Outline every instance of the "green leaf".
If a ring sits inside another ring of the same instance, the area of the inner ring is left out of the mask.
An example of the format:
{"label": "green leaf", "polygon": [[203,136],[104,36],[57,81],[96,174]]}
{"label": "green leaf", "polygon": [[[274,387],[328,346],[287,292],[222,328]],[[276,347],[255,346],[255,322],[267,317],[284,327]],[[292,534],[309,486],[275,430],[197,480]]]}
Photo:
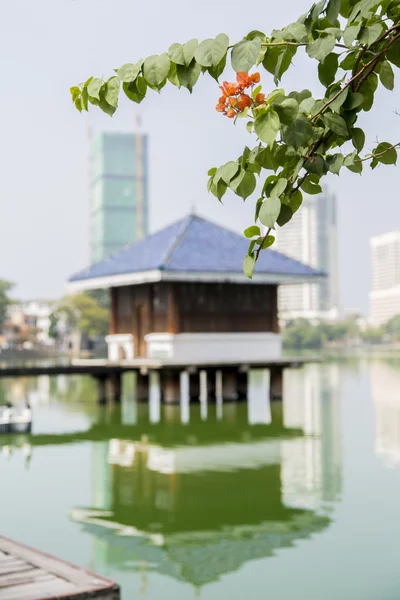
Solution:
{"label": "green leaf", "polygon": [[219,78],[225,69],[226,65],[226,57],[227,59],[226,53],[223,58],[220,62],[216,67],[210,67],[208,70],[209,74],[218,82]]}
{"label": "green leaf", "polygon": [[218,168],[215,178],[218,179],[222,179],[228,186],[232,179],[236,176],[238,172],[240,167],[236,161],[230,161]]}
{"label": "green leaf", "polygon": [[[348,87],[343,89],[343,90],[337,97],[334,101],[330,103],[330,109],[335,112],[339,112],[341,107],[344,103],[346,100],[349,91]],[[329,100],[335,96],[337,92],[341,89],[339,84],[339,86],[338,87],[334,86],[334,88],[330,94],[329,93],[328,100]]]}
{"label": "green leaf", "polygon": [[78,110],[80,112],[82,112],[82,100],[81,96],[77,97],[76,97],[74,102],[75,106]]}
{"label": "green leaf", "polygon": [[279,166],[278,162],[277,162],[273,152],[269,147],[265,147],[262,151],[258,153],[256,160],[261,167],[268,170],[272,170],[276,172]]}
{"label": "green leaf", "polygon": [[362,104],[364,99],[362,94],[358,92],[349,92],[347,96],[346,100],[344,104],[344,107],[346,111],[352,110],[358,107]]}
{"label": "green leaf", "polygon": [[348,133],[346,123],[343,118],[339,115],[331,112],[327,112],[322,115],[322,119],[326,126],[332,130],[336,134],[343,137],[347,137]]}
{"label": "green leaf", "polygon": [[396,40],[392,45],[386,53],[386,58],[397,67],[400,68],[400,39]]}
{"label": "green leaf", "polygon": [[285,190],[287,186],[287,180],[284,178],[279,178],[272,189],[271,194],[271,196],[275,196],[280,197],[281,195]]}
{"label": "green leaf", "polygon": [[178,65],[186,65],[183,49],[183,45],[179,43],[175,43],[170,46],[168,52],[171,60]]}
{"label": "green leaf", "polygon": [[275,224],[280,212],[281,206],[280,200],[278,196],[270,196],[272,197],[266,198],[261,206],[259,213],[259,219],[262,224],[269,228],[274,228]]}
{"label": "green leaf", "polygon": [[134,81],[130,83],[123,83],[123,89],[127,97],[134,102],[139,104],[144,98],[147,90],[147,86],[146,82],[143,77],[140,76]]}
{"label": "green leaf", "polygon": [[327,88],[335,79],[336,74],[338,67],[338,55],[334,53],[329,53],[324,61],[318,65],[318,76],[321,83]]}
{"label": "green leaf", "polygon": [[256,260],[255,255],[255,253],[250,254],[252,255],[247,254],[244,259],[243,264],[243,271],[246,276],[250,279],[252,279]]}
{"label": "green leaf", "polygon": [[179,81],[182,86],[186,88],[191,92],[199,77],[201,72],[201,65],[194,60],[188,67],[177,65],[177,76]]}
{"label": "green leaf", "polygon": [[380,80],[383,86],[389,90],[393,90],[394,86],[394,75],[393,70],[390,64],[386,59],[381,64],[380,72],[379,74]]}
{"label": "green leaf", "polygon": [[269,235],[264,238],[260,238],[260,239],[259,243],[257,239],[257,241],[261,246],[261,250],[264,250],[268,248],[274,244],[275,238],[273,235]]}
{"label": "green leaf", "polygon": [[244,234],[246,238],[250,238],[261,235],[260,229],[258,226],[254,225],[249,227],[244,230]]}
{"label": "green leaf", "polygon": [[89,84],[87,88],[89,97],[96,98],[94,99],[100,100],[100,90],[103,84],[103,80],[99,78],[94,78]]}
{"label": "green leaf", "polygon": [[301,114],[297,118],[292,124],[285,128],[282,136],[285,143],[297,149],[304,147],[312,135],[313,133],[313,128],[308,118]]}
{"label": "green leaf", "polygon": [[307,30],[304,24],[299,22],[295,22],[290,24],[281,31],[280,34],[281,37],[286,40],[294,40],[300,42],[307,36]]}
{"label": "green leaf", "polygon": [[308,177],[302,182],[301,186],[302,190],[308,194],[313,195],[317,194],[322,193],[322,189],[320,185],[313,183]]}
{"label": "green leaf", "polygon": [[210,176],[212,177],[216,174],[217,170],[217,167],[212,167],[214,168],[210,168],[207,173],[209,177]]}
{"label": "green leaf", "polygon": [[355,25],[352,25],[346,28],[343,35],[343,40],[346,45],[346,46],[351,47],[353,43],[356,39],[360,31],[361,27],[361,23],[359,23]]}
{"label": "green leaf", "polygon": [[246,124],[246,130],[250,133],[252,133],[254,128],[254,121],[248,121]]}
{"label": "green leaf", "polygon": [[324,161],[322,157],[318,155],[317,155],[305,161],[304,168],[309,172],[315,174],[319,176],[323,174],[324,172]]}
{"label": "green leaf", "polygon": [[246,171],[239,184],[234,189],[235,194],[241,197],[245,200],[248,197],[254,192],[256,185],[256,179],[254,174],[250,172]]}
{"label": "green leaf", "polygon": [[315,4],[314,3],[312,7],[310,10],[310,14],[312,21],[316,21],[324,9],[326,2],[326,0],[321,0]]}
{"label": "green leaf", "polygon": [[296,46],[288,46],[281,50],[278,56],[274,73],[274,81],[276,86],[281,79],[284,72],[286,72],[290,65],[293,57],[295,55],[297,48]]}
{"label": "green leaf", "polygon": [[338,18],[340,9],[340,4],[341,4],[340,0],[329,0],[326,10],[326,15],[328,19],[331,24],[335,24]]}
{"label": "green leaf", "polygon": [[301,205],[303,200],[303,196],[300,190],[295,190],[282,198],[282,203],[283,203],[291,208],[292,213],[294,213],[299,209]]}
{"label": "green leaf", "polygon": [[328,166],[330,172],[334,174],[339,175],[340,170],[343,165],[344,160],[344,156],[342,154],[338,153],[338,154],[331,155],[326,157],[326,162]]}
{"label": "green leaf", "polygon": [[383,31],[383,26],[379,23],[362,27],[361,33],[358,37],[360,43],[364,44],[368,47],[370,46],[379,38]]}
{"label": "green leaf", "polygon": [[270,110],[267,112],[262,114],[256,118],[254,124],[254,128],[255,132],[259,138],[261,140],[267,144],[272,147],[280,128],[280,120],[278,114],[274,110]]}
{"label": "green leaf", "polygon": [[374,94],[378,85],[378,78],[375,73],[371,73],[368,77],[362,84],[359,91],[363,96],[362,110],[368,111],[372,108],[374,100]]}
{"label": "green leaf", "polygon": [[280,212],[278,217],[277,220],[277,224],[281,227],[291,220],[293,216],[293,212],[290,207],[286,204],[281,204]]}
{"label": "green leaf", "polygon": [[198,40],[195,38],[190,40],[183,45],[183,53],[184,59],[186,66],[190,65],[194,57],[195,51],[198,45]]}
{"label": "green leaf", "polygon": [[[382,142],[376,147],[373,153],[378,161],[386,165],[397,164],[397,152],[393,145],[387,142]],[[376,155],[381,154],[381,157]]]}
{"label": "green leaf", "polygon": [[[81,87],[77,86],[74,86],[70,88],[70,92],[72,97],[72,101],[75,102],[75,100],[81,96]],[[100,85],[99,90],[103,82],[101,81],[103,80],[97,80],[100,81]]]}
{"label": "green leaf", "polygon": [[352,70],[354,67],[357,61],[358,57],[358,51],[353,51],[349,53],[348,53],[346,57],[341,61],[340,66],[343,70]]}
{"label": "green leaf", "polygon": [[347,19],[353,7],[358,1],[359,0],[341,0],[340,7],[340,13],[343,17]]}
{"label": "green leaf", "polygon": [[261,48],[261,42],[260,38],[255,38],[251,40],[245,39],[233,46],[231,60],[233,69],[237,72],[248,72],[255,64]]}
{"label": "green leaf", "polygon": [[116,109],[118,106],[118,100],[120,85],[120,81],[117,76],[113,76],[106,82],[105,87],[104,99],[108,104]]}
{"label": "green leaf", "polygon": [[131,64],[129,63],[124,65],[117,70],[117,75],[121,82],[130,82],[135,80],[139,74],[143,64],[143,60],[139,60],[136,64]]}
{"label": "green leaf", "polygon": [[345,166],[352,172],[356,173],[361,174],[363,166],[360,157],[353,153],[353,154],[347,156],[344,162],[344,166]]}
{"label": "green leaf", "polygon": [[311,43],[307,45],[307,54],[311,57],[309,58],[314,58],[319,61],[323,62],[327,56],[331,53],[336,44],[335,36],[331,34],[327,34],[320,37]]}
{"label": "green leaf", "polygon": [[100,98],[98,106],[102,109],[101,110],[110,116],[112,117],[116,110],[115,106],[109,104],[105,98],[106,91],[107,87],[107,83],[104,83],[99,92]]}
{"label": "green leaf", "polygon": [[226,54],[229,43],[229,39],[227,35],[223,33],[217,35],[215,39],[207,39],[200,43],[197,47],[194,55],[197,62],[204,67],[216,67],[221,61]]}
{"label": "green leaf", "polygon": [[278,113],[280,120],[283,124],[290,125],[296,119],[299,109],[299,105],[297,101],[293,98],[286,98],[282,103],[278,104],[274,104],[274,110]]}
{"label": "green leaf", "polygon": [[353,128],[350,132],[351,134],[353,146],[354,146],[358,153],[361,152],[365,144],[365,134],[363,130],[359,128]]}
{"label": "green leaf", "polygon": [[165,53],[160,55],[154,55],[149,57],[144,61],[143,70],[143,74],[146,82],[157,89],[160,85],[167,77],[169,72],[170,66],[170,60],[168,54]]}

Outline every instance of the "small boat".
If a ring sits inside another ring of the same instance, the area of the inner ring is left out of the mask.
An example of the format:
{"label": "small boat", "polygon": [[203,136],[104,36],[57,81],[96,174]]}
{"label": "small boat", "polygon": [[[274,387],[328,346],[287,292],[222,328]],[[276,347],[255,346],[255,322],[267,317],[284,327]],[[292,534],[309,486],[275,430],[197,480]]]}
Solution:
{"label": "small boat", "polygon": [[4,407],[0,407],[0,433],[28,433],[31,431],[32,421],[32,411],[29,405],[21,409],[10,405]]}

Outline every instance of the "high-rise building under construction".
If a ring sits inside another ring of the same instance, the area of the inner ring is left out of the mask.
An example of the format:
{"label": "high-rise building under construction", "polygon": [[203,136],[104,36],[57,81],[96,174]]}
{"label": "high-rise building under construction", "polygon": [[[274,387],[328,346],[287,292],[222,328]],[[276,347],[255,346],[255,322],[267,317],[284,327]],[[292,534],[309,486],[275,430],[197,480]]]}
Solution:
{"label": "high-rise building under construction", "polygon": [[148,233],[148,177],[147,152],[148,142],[147,135],[136,133],[123,133],[103,132],[91,142],[90,171],[90,248],[91,262],[95,263],[104,259],[121,249],[125,246],[141,239]]}

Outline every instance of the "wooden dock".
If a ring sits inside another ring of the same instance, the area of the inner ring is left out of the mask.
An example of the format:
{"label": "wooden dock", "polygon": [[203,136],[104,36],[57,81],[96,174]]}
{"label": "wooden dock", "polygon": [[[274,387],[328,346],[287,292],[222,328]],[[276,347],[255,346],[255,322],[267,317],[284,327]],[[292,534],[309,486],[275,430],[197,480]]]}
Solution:
{"label": "wooden dock", "polygon": [[96,575],[46,554],[20,544],[4,537],[0,537],[0,600],[43,600],[47,599],[78,600],[90,599],[119,600],[120,596],[119,586],[110,580]]}

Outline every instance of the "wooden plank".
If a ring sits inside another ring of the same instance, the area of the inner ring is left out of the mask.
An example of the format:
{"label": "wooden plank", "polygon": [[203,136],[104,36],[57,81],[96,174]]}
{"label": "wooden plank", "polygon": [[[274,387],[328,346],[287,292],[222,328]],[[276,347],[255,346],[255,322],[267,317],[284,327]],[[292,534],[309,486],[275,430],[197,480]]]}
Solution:
{"label": "wooden plank", "polygon": [[3,537],[0,537],[0,600],[40,600],[57,597],[74,600],[86,598],[100,598],[115,600],[119,599],[119,588],[115,583],[108,579],[96,575],[86,570]]}

